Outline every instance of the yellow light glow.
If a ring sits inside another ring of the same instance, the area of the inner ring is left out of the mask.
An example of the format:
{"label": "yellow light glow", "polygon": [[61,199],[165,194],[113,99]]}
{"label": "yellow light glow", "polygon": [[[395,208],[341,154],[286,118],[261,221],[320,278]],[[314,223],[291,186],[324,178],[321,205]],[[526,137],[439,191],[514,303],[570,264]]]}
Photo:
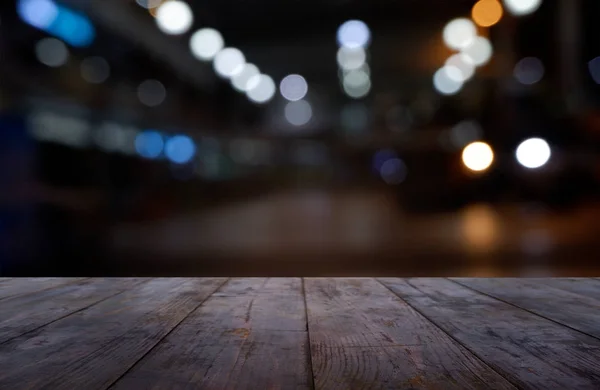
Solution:
{"label": "yellow light glow", "polygon": [[463,164],[470,170],[476,172],[481,172],[487,170],[492,164],[494,160],[494,154],[492,148],[487,144],[483,142],[475,142],[468,145],[463,149],[462,156]]}
{"label": "yellow light glow", "polygon": [[482,27],[491,27],[499,22],[503,15],[503,8],[501,4],[498,0],[480,0],[473,6],[472,11],[472,18],[474,22],[478,25]]}

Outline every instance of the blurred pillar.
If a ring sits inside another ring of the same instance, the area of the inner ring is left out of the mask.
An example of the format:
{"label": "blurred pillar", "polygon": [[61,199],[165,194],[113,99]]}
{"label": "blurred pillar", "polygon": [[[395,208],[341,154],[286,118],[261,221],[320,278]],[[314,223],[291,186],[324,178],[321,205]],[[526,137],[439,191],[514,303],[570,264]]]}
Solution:
{"label": "blurred pillar", "polygon": [[558,6],[557,13],[558,21],[557,26],[559,54],[560,83],[562,95],[566,105],[567,109],[570,113],[576,113],[582,108],[584,96],[582,92],[579,65],[581,58],[582,43],[581,6],[581,0],[560,0]]}

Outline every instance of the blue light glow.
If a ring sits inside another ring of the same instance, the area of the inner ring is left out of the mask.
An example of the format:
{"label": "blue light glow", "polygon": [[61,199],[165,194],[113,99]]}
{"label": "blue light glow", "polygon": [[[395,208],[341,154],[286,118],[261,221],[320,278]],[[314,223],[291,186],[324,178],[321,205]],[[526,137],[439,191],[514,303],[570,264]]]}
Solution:
{"label": "blue light glow", "polygon": [[186,164],[192,160],[196,152],[196,147],[194,141],[189,137],[185,135],[178,135],[167,140],[165,147],[165,154],[168,159],[174,163],[179,164]]}
{"label": "blue light glow", "polygon": [[25,22],[36,28],[44,30],[48,29],[57,18],[59,11],[57,5],[51,0],[20,0],[17,5],[17,12],[20,18]]}
{"label": "blue light glow", "polygon": [[143,157],[149,159],[156,159],[163,153],[164,143],[162,135],[158,132],[154,131],[145,131],[138,134],[135,140],[135,147],[138,154]]}
{"label": "blue light glow", "polygon": [[376,153],[373,157],[373,170],[378,174],[379,174],[383,165],[389,160],[397,157],[396,153],[392,150],[386,149],[385,150],[381,150]]}

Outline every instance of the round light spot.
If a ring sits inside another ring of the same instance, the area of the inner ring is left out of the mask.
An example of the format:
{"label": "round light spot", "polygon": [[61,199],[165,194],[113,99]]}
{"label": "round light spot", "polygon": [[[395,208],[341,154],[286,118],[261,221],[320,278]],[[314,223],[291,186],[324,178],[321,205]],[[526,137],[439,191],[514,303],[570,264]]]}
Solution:
{"label": "round light spot", "polygon": [[342,109],[340,121],[341,121],[341,126],[344,131],[349,134],[353,134],[362,133],[367,127],[369,123],[369,112],[367,107],[362,103],[353,103],[348,105],[347,105]]}
{"label": "round light spot", "polygon": [[361,98],[365,96],[369,93],[371,87],[371,83],[369,75],[365,72],[361,70],[355,70],[349,72],[344,75],[343,80],[343,87],[344,91],[348,96],[356,99]]}
{"label": "round light spot", "polygon": [[220,77],[225,78],[229,78],[233,76],[242,71],[245,63],[245,58],[241,51],[235,48],[226,48],[217,53],[213,63],[215,71]]}
{"label": "round light spot", "polygon": [[453,95],[457,93],[462,89],[463,83],[455,80],[458,76],[459,78],[461,74],[457,68],[451,67],[443,67],[434,74],[433,83],[435,88],[440,94],[445,95]]}
{"label": "round light spot", "polygon": [[282,79],[279,86],[280,92],[283,97],[289,101],[297,101],[303,99],[306,95],[308,91],[308,86],[306,80],[302,76],[295,74],[291,74]]}
{"label": "round light spot", "polygon": [[43,38],[36,44],[35,51],[37,58],[41,63],[50,67],[59,67],[63,65],[68,61],[69,55],[69,50],[63,42],[54,38]]}
{"label": "round light spot", "polygon": [[224,48],[224,41],[222,35],[217,30],[210,28],[205,28],[195,32],[190,39],[190,48],[193,55],[197,58],[203,61],[210,61]]}
{"label": "round light spot", "polygon": [[177,135],[169,138],[165,144],[164,151],[167,159],[176,164],[185,164],[191,161],[195,155],[196,151],[196,146],[193,140],[189,137],[185,135]]}
{"label": "round light spot", "polygon": [[106,81],[110,75],[110,67],[108,63],[104,58],[100,57],[90,57],[83,60],[81,64],[81,74],[84,80],[90,83],[94,84],[98,84],[102,83]]}
{"label": "round light spot", "polygon": [[285,117],[289,123],[295,126],[300,126],[304,125],[308,123],[312,117],[312,107],[307,101],[303,100],[297,101],[292,101],[288,103],[285,107]]}
{"label": "round light spot", "polygon": [[276,90],[275,84],[272,78],[267,75],[262,74],[251,77],[247,84],[247,97],[253,102],[262,104],[267,102],[271,100],[275,94]]}
{"label": "round light spot", "polygon": [[597,57],[588,62],[588,67],[591,75],[595,83],[600,84],[600,57]]}
{"label": "round light spot", "polygon": [[542,0],[503,0],[505,6],[508,11],[514,15],[519,16],[530,14],[536,11],[542,4]]}
{"label": "round light spot", "polygon": [[396,185],[402,183],[406,178],[407,174],[407,170],[406,166],[403,161],[398,158],[390,158],[384,162],[381,166],[380,170],[380,174],[382,178],[387,184],[392,185]]}
{"label": "round light spot", "polygon": [[477,32],[475,25],[470,19],[464,18],[457,18],[449,22],[445,27],[443,31],[443,39],[446,45],[451,49],[459,50],[467,47],[473,41],[476,36]]}
{"label": "round light spot", "polygon": [[191,9],[187,3],[177,0],[171,0],[162,4],[157,8],[156,15],[156,23],[160,30],[169,35],[179,35],[185,33],[191,28],[193,21],[193,14]]}
{"label": "round light spot", "polygon": [[153,131],[145,131],[138,134],[135,140],[135,147],[138,154],[142,157],[149,159],[156,159],[162,154],[164,145],[164,141],[162,136],[159,132]]}
{"label": "round light spot", "polygon": [[493,53],[493,49],[491,44],[489,40],[485,37],[477,36],[465,47],[461,51],[465,58],[469,60],[474,66],[482,66],[486,64],[490,60]]}
{"label": "round light spot", "polygon": [[361,68],[365,64],[366,60],[366,53],[364,49],[359,47],[352,49],[345,47],[340,47],[337,53],[337,60],[338,64],[342,69],[347,71]]}
{"label": "round light spot", "polygon": [[156,80],[146,80],[139,85],[137,91],[140,102],[145,105],[150,107],[154,107],[158,106],[163,103],[166,98],[166,90],[163,84]]}
{"label": "round light spot", "polygon": [[366,47],[370,42],[371,33],[367,25],[363,22],[359,20],[350,20],[341,25],[338,30],[337,35],[338,44],[341,46],[353,49],[354,48]]}
{"label": "round light spot", "polygon": [[501,3],[497,0],[480,0],[473,6],[471,14],[474,22],[478,25],[482,27],[490,27],[498,23],[503,15],[503,9]]}
{"label": "round light spot", "polygon": [[521,83],[527,85],[532,85],[537,83],[542,80],[544,75],[545,71],[543,64],[538,58],[532,57],[526,57],[521,60],[516,64],[513,72],[516,79]]}
{"label": "round light spot", "polygon": [[475,68],[469,58],[459,53],[460,54],[455,54],[448,58],[445,64],[447,68],[448,76],[453,80],[457,82],[464,82],[470,79],[474,74]]}
{"label": "round light spot", "polygon": [[242,71],[233,76],[231,80],[233,87],[240,92],[246,92],[248,89],[248,83],[251,78],[260,74],[259,69],[255,65],[246,63],[243,67]]}
{"label": "round light spot", "polygon": [[481,172],[487,170],[492,164],[494,160],[494,154],[492,148],[487,143],[481,142],[475,142],[468,145],[463,149],[462,156],[463,164],[470,170],[476,172]]}
{"label": "round light spot", "polygon": [[516,158],[519,163],[526,168],[533,169],[539,168],[545,165],[549,160],[551,156],[551,151],[550,147],[546,141],[540,138],[531,138],[522,142],[518,147],[516,151]]}
{"label": "round light spot", "polygon": [[17,4],[17,13],[22,20],[28,24],[39,29],[46,30],[54,23],[58,16],[58,8],[52,0],[19,0]]}
{"label": "round light spot", "polygon": [[466,120],[459,123],[452,128],[449,135],[450,141],[455,148],[459,149],[472,142],[476,141],[482,137],[482,131],[480,125],[476,121],[470,120]]}

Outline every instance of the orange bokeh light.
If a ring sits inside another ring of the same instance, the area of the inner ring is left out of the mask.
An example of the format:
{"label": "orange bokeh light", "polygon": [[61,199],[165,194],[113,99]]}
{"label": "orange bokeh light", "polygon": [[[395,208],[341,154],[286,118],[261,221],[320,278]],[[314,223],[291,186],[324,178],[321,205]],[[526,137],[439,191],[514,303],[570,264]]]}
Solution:
{"label": "orange bokeh light", "polygon": [[479,0],[473,7],[471,12],[473,21],[478,25],[482,27],[490,27],[494,25],[499,22],[503,15],[503,8],[501,4],[498,0]]}

